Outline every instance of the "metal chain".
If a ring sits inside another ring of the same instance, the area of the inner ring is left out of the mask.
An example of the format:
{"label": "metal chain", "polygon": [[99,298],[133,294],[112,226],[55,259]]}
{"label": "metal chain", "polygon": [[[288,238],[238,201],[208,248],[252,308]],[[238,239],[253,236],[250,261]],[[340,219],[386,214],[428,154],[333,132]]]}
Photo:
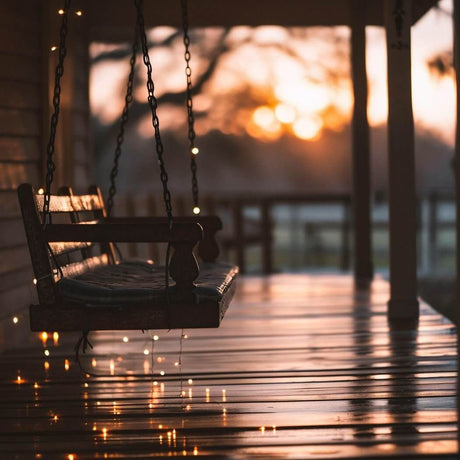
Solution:
{"label": "metal chain", "polygon": [[120,122],[119,133],[117,137],[117,143],[114,155],[114,160],[112,169],[110,175],[110,182],[109,195],[107,201],[107,213],[109,217],[111,217],[114,204],[114,198],[117,191],[116,186],[116,178],[118,174],[119,162],[122,151],[122,146],[124,139],[125,126],[128,120],[129,114],[129,107],[133,100],[133,88],[135,71],[136,57],[138,50],[138,30],[136,26],[134,39],[132,47],[132,54],[130,60],[130,71],[127,83],[127,89],[125,97],[125,103]]}
{"label": "metal chain", "polygon": [[194,126],[194,117],[192,97],[192,78],[191,80],[192,71],[190,66],[191,54],[189,49],[190,45],[188,14],[187,0],[181,0],[182,14],[183,40],[185,51],[184,55],[186,64],[185,70],[187,87],[186,90],[186,101],[188,125],[189,153],[190,154],[192,178],[192,194],[194,206],[199,210],[199,200],[197,174],[197,166],[195,157],[197,152],[198,152],[195,146],[195,140],[196,136]]}
{"label": "metal chain", "polygon": [[172,226],[172,214],[171,195],[168,188],[168,174],[167,174],[163,157],[164,149],[160,134],[159,121],[157,113],[158,102],[154,94],[154,84],[152,78],[152,68],[148,52],[147,38],[146,37],[143,13],[143,4],[142,0],[135,0],[134,2],[137,9],[137,19],[141,41],[141,45],[143,56],[143,61],[147,69],[147,79],[148,101],[151,110],[152,118],[152,124],[154,128],[155,134],[156,153],[160,170],[160,177],[163,188],[163,195],[166,212],[168,218],[170,229]]}
{"label": "metal chain", "polygon": [[65,0],[64,5],[60,29],[59,54],[58,63],[56,67],[55,74],[53,102],[54,111],[51,117],[49,138],[47,146],[47,157],[46,166],[47,170],[45,184],[45,188],[43,210],[43,225],[45,226],[51,222],[50,204],[51,194],[51,188],[54,177],[56,166],[53,159],[55,148],[55,141],[56,131],[59,119],[61,90],[60,81],[64,73],[64,62],[66,54],[66,39],[68,30],[67,25],[68,14],[70,7],[71,0]]}

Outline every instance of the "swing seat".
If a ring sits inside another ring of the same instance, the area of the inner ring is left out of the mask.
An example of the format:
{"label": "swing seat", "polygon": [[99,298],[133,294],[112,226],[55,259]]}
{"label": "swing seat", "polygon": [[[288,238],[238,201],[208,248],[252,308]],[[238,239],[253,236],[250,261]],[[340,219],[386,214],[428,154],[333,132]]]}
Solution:
{"label": "swing seat", "polygon": [[[183,217],[174,219],[172,229],[164,217],[107,218],[99,189],[93,186],[87,195],[75,196],[69,187],[60,188],[60,195],[53,195],[49,204],[54,222],[43,228],[40,215],[43,204],[43,195],[36,195],[30,184],[23,184],[17,189],[36,281],[39,304],[30,306],[30,323],[32,331],[79,331],[219,327],[235,290],[235,279],[239,269],[235,266],[216,262],[218,250],[214,235],[221,227],[220,219],[215,216]],[[169,289],[165,285],[165,267],[145,261],[116,261],[113,242],[163,242],[172,244],[173,252],[169,266]],[[196,251],[201,261],[198,267],[193,251],[198,243]],[[54,256],[50,257],[49,245]],[[71,223],[60,223],[65,219]]]}
{"label": "swing seat", "polygon": [[[103,265],[73,278],[63,278],[56,283],[59,296],[70,301],[82,303],[88,306],[100,306],[139,302],[143,303],[162,304],[167,303],[167,297],[165,285],[165,267],[138,260],[130,260],[114,265]],[[195,286],[192,291],[198,303],[205,300],[214,301],[221,301],[223,296],[234,277],[235,269],[232,265],[223,263],[208,263],[199,263],[199,275],[195,282]],[[174,281],[170,278],[168,294],[173,300],[176,295]]]}

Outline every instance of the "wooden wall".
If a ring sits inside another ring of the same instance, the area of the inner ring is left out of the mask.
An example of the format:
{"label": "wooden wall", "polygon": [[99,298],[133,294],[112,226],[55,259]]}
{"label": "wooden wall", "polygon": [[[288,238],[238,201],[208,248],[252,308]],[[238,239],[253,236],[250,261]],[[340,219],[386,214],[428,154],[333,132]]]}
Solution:
{"label": "wooden wall", "polygon": [[[30,182],[36,187],[43,185],[44,179],[43,167],[48,137],[50,106],[57,52],[51,52],[51,46],[58,43],[59,17],[56,12],[61,2],[54,1],[26,0],[21,1],[8,0],[0,2],[0,350],[12,343],[14,334],[10,334],[14,316],[19,316],[20,322],[15,328],[28,327],[27,307],[35,298],[35,290],[29,255],[16,195],[16,187],[23,182]],[[62,110],[56,148],[56,160],[57,166],[56,185],[67,183],[82,188],[87,186],[91,168],[89,149],[88,46],[85,30],[85,18],[74,15],[69,19],[71,31],[69,38],[68,54],[69,58],[63,79]]]}
{"label": "wooden wall", "polygon": [[1,322],[0,337],[0,349],[12,339],[12,334],[8,334],[13,326],[12,317],[15,313],[21,318],[25,306],[34,298],[33,276],[21,218],[16,196],[16,189],[19,184],[26,181],[38,186],[41,165],[42,121],[41,105],[42,90],[40,14],[37,15],[38,1],[19,2],[9,1],[0,3],[0,318]]}

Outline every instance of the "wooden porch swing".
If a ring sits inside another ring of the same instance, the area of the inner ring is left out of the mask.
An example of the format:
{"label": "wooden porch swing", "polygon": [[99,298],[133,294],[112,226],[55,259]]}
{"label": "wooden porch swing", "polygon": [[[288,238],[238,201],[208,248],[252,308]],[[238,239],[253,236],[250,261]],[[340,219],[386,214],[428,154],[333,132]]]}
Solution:
{"label": "wooden porch swing", "polygon": [[[70,0],[65,0],[60,31],[59,60],[56,68],[52,118],[47,154],[47,170],[45,191],[37,194],[30,184],[23,184],[17,189],[38,293],[39,305],[30,305],[30,325],[32,331],[76,331],[191,328],[218,327],[228,307],[234,292],[238,266],[216,262],[219,251],[214,235],[223,226],[218,216],[173,217],[170,195],[157,114],[157,105],[145,31],[142,0],[134,0],[137,12],[136,29],[128,86],[112,171],[107,213],[99,188],[92,186],[86,195],[74,195],[70,187],[61,187],[56,195],[51,194],[55,165],[53,160],[55,135],[59,117],[60,95],[60,80],[64,71],[65,46]],[[140,39],[144,63],[147,69],[148,100],[152,115],[157,159],[160,167],[166,213],[166,217],[111,218],[115,188],[124,129],[131,100],[138,34]],[[187,101],[194,212],[199,214],[195,156],[196,152],[191,93],[191,73],[186,0],[181,0],[182,5],[187,84]],[[167,243],[165,266],[158,266],[150,261],[128,260],[117,260],[115,242],[142,242]],[[196,253],[201,260],[198,264],[193,251],[197,244]]]}

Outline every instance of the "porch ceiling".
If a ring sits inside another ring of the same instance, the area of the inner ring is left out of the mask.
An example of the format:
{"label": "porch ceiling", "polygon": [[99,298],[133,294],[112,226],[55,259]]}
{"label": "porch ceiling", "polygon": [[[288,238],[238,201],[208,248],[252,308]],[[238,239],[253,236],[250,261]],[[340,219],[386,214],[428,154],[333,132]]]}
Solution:
{"label": "porch ceiling", "polygon": [[[350,2],[342,0],[283,0],[233,0],[229,2],[219,2],[215,0],[194,0],[189,4],[190,23],[192,27],[219,26],[229,27],[239,25],[257,26],[262,25],[307,26],[323,26],[346,25],[350,24]],[[92,31],[92,39],[116,40],[130,37],[134,18],[132,2],[127,0],[99,0],[95,2],[88,2],[87,9]],[[161,25],[180,26],[181,15],[179,1],[150,0],[145,2],[145,10],[146,24],[150,26]],[[369,25],[383,26],[383,0],[367,1],[366,22]],[[414,23],[436,4],[438,0],[413,0],[414,6],[412,18]]]}

